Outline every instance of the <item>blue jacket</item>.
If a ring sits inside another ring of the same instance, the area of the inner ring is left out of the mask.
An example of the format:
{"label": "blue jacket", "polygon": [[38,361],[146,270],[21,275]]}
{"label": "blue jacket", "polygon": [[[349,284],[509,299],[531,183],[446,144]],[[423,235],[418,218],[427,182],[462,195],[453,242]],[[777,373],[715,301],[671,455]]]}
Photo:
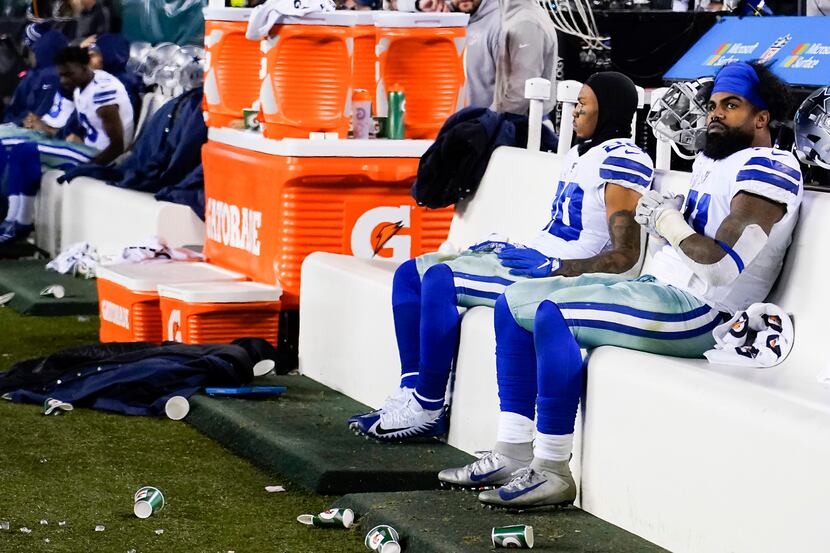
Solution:
{"label": "blue jacket", "polygon": [[78,407],[86,407],[133,415],[155,415],[163,413],[166,400],[175,395],[188,397],[204,386],[237,387],[250,383],[253,377],[252,368],[255,363],[264,359],[277,360],[277,352],[267,341],[256,338],[244,338],[227,345],[190,345],[168,342],[161,345],[146,343],[119,343],[97,344],[66,349],[46,357],[20,362],[4,373],[0,372],[0,394],[6,394],[15,402],[42,403],[48,398],[55,398]]}
{"label": "blue jacket", "polygon": [[[434,208],[447,207],[468,196],[474,194],[485,171],[494,150],[500,146],[512,146],[525,147],[527,143],[527,117],[509,113],[498,113],[482,107],[470,107],[461,110],[448,118],[443,125],[435,141],[421,157],[416,180],[412,188],[412,195],[419,205]],[[542,126],[541,150],[555,150],[558,143],[556,135],[546,127]]]}
{"label": "blue jacket", "polygon": [[33,113],[39,116],[43,116],[50,110],[56,93],[59,89],[60,83],[57,71],[54,65],[54,58],[58,51],[68,46],[67,40],[61,32],[53,30],[43,34],[33,47],[36,59],[36,66],[27,73],[17,86],[11,102],[4,113],[4,122],[20,125],[28,113]]}
{"label": "blue jacket", "polygon": [[100,51],[103,61],[103,70],[114,76],[124,85],[132,103],[136,122],[140,111],[140,101],[141,83],[138,76],[134,72],[127,70],[127,64],[130,52],[130,43],[121,34],[113,33],[103,33],[96,38],[96,48]]}

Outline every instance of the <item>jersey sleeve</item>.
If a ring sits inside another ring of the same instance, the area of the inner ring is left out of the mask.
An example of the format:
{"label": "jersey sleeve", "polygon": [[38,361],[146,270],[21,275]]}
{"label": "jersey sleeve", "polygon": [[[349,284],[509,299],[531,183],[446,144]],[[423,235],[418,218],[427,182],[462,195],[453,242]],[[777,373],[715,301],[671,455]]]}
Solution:
{"label": "jersey sleeve", "polygon": [[609,150],[600,165],[600,178],[605,181],[637,191],[641,193],[651,187],[654,175],[653,163],[650,157],[638,147],[632,144],[628,144]]}
{"label": "jersey sleeve", "polygon": [[93,92],[91,100],[93,109],[96,111],[102,107],[118,104],[119,95],[121,91],[111,82],[105,82],[97,86]]}
{"label": "jersey sleeve", "polygon": [[42,118],[43,123],[55,129],[61,129],[66,125],[75,109],[74,103],[70,100],[64,97],[60,92],[56,92],[50,109]]}
{"label": "jersey sleeve", "polygon": [[793,155],[788,152],[771,149],[753,150],[747,160],[738,170],[733,187],[732,196],[743,191],[755,194],[783,204],[789,205],[798,201],[803,182],[799,164]]}

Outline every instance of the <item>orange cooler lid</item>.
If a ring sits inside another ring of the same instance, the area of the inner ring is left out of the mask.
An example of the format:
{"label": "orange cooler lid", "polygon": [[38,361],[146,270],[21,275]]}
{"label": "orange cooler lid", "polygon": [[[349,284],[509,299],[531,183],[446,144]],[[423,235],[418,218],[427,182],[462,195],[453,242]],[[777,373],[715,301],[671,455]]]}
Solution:
{"label": "orange cooler lid", "polygon": [[396,28],[411,28],[415,27],[426,28],[430,27],[434,28],[451,27],[466,27],[469,19],[469,15],[462,13],[419,13],[397,12],[380,12],[374,14],[375,24],[376,27]]}
{"label": "orange cooler lid", "polygon": [[305,25],[328,26],[352,26],[356,25],[358,20],[353,14],[346,11],[338,11],[334,12],[315,12],[309,13],[303,16],[284,16],[280,18],[276,25]]}
{"label": "orange cooler lid", "polygon": [[214,8],[207,7],[202,9],[205,21],[248,21],[253,8],[234,8],[230,7]]}
{"label": "orange cooler lid", "polygon": [[135,292],[155,292],[159,284],[204,281],[228,281],[245,280],[244,275],[208,263],[198,262],[172,261],[156,261],[146,263],[99,266],[96,270],[96,278],[106,280]]}
{"label": "orange cooler lid", "polygon": [[278,301],[283,291],[277,287],[251,281],[241,282],[225,282],[195,282],[183,284],[159,285],[157,289],[160,296],[194,304],[199,303],[238,303],[271,302]]}
{"label": "orange cooler lid", "polygon": [[284,157],[346,157],[369,158],[420,158],[434,141],[423,139],[392,140],[384,139],[363,140],[345,139],[296,139],[290,138],[277,140],[267,138],[258,133],[226,128],[209,128],[208,135],[210,141],[246,150]]}

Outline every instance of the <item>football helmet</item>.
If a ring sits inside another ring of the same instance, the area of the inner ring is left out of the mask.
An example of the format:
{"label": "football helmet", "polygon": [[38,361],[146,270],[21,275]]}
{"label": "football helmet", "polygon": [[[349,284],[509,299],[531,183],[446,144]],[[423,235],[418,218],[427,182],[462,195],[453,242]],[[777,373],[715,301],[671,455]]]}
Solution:
{"label": "football helmet", "polygon": [[711,88],[712,78],[703,78],[692,81],[685,81],[674,83],[664,95],[656,102],[652,104],[646,121],[652,129],[655,136],[669,141],[676,153],[683,157],[688,157],[678,149],[684,150],[688,154],[692,154],[701,149],[706,130],[706,119],[707,115],[706,104]]}
{"label": "football helmet", "polygon": [[830,86],[815,90],[801,105],[798,109],[795,116],[795,152],[799,160],[809,165],[817,165],[825,169],[830,169]]}

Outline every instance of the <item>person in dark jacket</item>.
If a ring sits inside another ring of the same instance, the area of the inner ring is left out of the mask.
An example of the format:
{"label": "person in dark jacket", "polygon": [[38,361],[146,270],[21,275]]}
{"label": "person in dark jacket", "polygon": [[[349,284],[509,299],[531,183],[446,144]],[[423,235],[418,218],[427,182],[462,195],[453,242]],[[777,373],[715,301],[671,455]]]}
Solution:
{"label": "person in dark jacket", "polygon": [[117,78],[124,86],[129,96],[134,109],[134,114],[137,121],[139,110],[140,79],[135,73],[126,69],[130,54],[130,43],[125,37],[117,33],[105,33],[96,37],[95,41],[89,46],[90,58],[90,66],[94,69],[103,70]]}
{"label": "person in dark jacket", "polygon": [[67,40],[61,32],[53,30],[45,33],[35,42],[32,48],[36,59],[36,66],[28,72],[18,85],[11,102],[6,110],[3,122],[22,126],[25,118],[31,113],[41,117],[49,113],[60,87],[60,80],[54,64],[54,58],[57,53],[67,46]]}

